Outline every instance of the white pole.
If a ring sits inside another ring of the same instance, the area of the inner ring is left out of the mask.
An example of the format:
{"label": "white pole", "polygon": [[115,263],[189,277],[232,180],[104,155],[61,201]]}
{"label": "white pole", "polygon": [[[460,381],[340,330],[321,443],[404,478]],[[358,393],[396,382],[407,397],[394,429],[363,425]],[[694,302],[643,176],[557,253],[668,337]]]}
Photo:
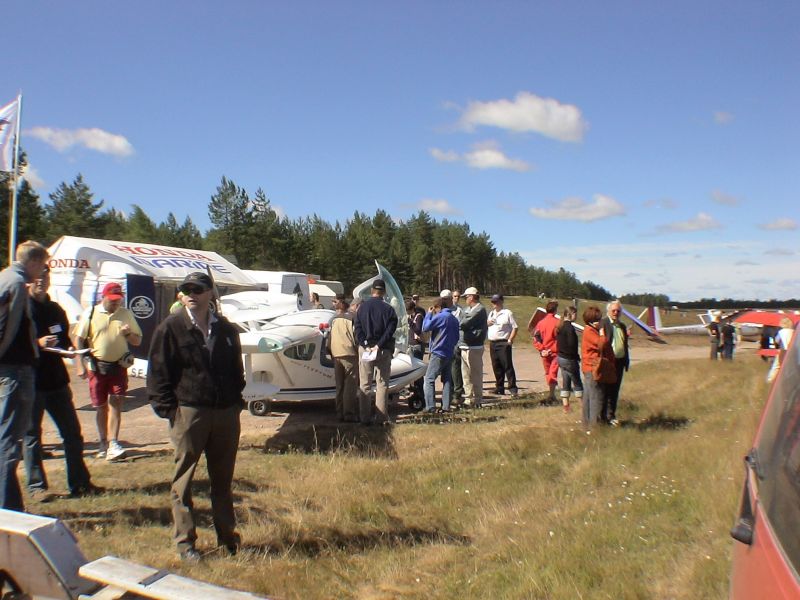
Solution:
{"label": "white pole", "polygon": [[12,159],[13,175],[12,180],[11,211],[9,225],[9,250],[8,263],[11,264],[15,257],[15,253],[17,242],[17,229],[18,211],[17,207],[18,185],[18,174],[19,168],[18,164],[22,102],[22,94],[20,93],[17,100],[17,114],[15,132],[14,154]]}

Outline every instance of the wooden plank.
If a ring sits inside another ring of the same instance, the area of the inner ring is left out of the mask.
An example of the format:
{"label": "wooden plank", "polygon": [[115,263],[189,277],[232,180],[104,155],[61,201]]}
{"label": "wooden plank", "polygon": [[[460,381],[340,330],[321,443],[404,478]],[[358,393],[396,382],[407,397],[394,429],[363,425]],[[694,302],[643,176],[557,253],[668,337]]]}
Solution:
{"label": "wooden plank", "polygon": [[147,587],[148,597],[158,600],[262,600],[264,598],[250,593],[237,591],[202,582],[173,574],[169,574]]}
{"label": "wooden plank", "polygon": [[125,589],[138,589],[141,583],[152,578],[159,573],[158,569],[138,564],[127,560],[112,556],[106,556],[91,562],[87,563],[80,567],[79,572],[81,576],[104,584],[108,584]]}
{"label": "wooden plank", "polygon": [[[103,583],[122,590],[131,592],[145,598],[157,600],[264,600],[263,597],[214,585],[169,573],[111,556],[107,556],[83,565],[78,572],[82,577]],[[120,596],[97,596],[98,599],[111,600]],[[86,596],[87,599],[95,600],[95,596]]]}

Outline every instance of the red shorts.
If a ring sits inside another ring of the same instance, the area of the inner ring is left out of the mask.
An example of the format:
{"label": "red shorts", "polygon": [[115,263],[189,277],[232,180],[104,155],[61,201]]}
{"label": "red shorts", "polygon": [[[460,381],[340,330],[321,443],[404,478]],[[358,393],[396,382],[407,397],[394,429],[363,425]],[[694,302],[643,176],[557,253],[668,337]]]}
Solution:
{"label": "red shorts", "polygon": [[545,380],[548,386],[558,383],[558,371],[559,367],[557,357],[558,359],[557,353],[554,353],[542,358],[543,365],[545,376]]}
{"label": "red shorts", "polygon": [[123,396],[126,393],[128,385],[128,375],[126,369],[119,369],[117,373],[106,375],[102,375],[92,371],[88,371],[90,397],[92,406],[97,407],[103,406],[107,404],[109,395]]}

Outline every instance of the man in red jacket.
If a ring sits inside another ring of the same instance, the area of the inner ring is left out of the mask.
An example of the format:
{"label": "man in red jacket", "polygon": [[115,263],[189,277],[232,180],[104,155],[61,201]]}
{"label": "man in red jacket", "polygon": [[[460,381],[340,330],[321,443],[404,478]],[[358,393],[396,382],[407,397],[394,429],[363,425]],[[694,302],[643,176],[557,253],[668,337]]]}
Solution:
{"label": "man in red jacket", "polygon": [[560,320],[555,316],[559,306],[557,301],[549,301],[545,306],[546,315],[533,328],[532,334],[534,347],[538,350],[542,359],[546,382],[549,388],[549,396],[545,403],[554,404],[558,403],[555,392],[557,384],[558,369],[557,326]]}

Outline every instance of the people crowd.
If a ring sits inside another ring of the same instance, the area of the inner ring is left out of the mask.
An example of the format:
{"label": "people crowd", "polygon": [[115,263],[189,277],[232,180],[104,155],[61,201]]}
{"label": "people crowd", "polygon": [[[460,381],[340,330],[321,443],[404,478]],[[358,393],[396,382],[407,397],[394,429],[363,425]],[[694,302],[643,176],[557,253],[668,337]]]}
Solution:
{"label": "people crowd", "polygon": [[[105,493],[92,480],[84,458],[84,442],[63,357],[74,359],[77,377],[87,380],[99,439],[97,457],[113,463],[127,457],[120,439],[122,408],[128,385],[127,371],[131,349],[142,342],[142,331],[126,305],[123,286],[112,281],[99,290],[99,300],[83,312],[71,336],[65,312],[49,295],[48,250],[36,242],[24,242],[17,248],[15,261],[0,273],[0,507],[23,512],[25,495],[16,474],[19,461],[24,461],[28,498],[47,502],[49,484],[43,463],[42,418],[49,413],[63,442],[69,497],[80,497]],[[231,488],[239,440],[245,378],[238,329],[213,308],[214,282],[207,273],[195,272],[185,276],[169,315],[158,325],[151,339],[146,391],[155,414],[164,419],[174,450],[174,470],[170,486],[174,543],[183,561],[196,562],[203,558],[196,546],[197,536],[192,498],[192,480],[201,455],[206,457],[214,526],[220,550],[233,556],[240,546]],[[426,311],[416,294],[406,301],[408,352],[416,360],[427,360],[425,373],[409,389],[426,414],[484,407],[484,352],[488,342],[494,396],[520,394],[512,351],[519,327],[502,294],[492,294],[488,312],[475,286],[460,291],[444,289]],[[617,428],[620,390],[630,363],[629,329],[620,318],[624,309],[617,299],[604,308],[590,304],[580,316],[572,303],[558,315],[558,302],[553,299],[532,314],[527,327],[542,364],[547,393],[541,404],[558,404],[568,413],[576,401],[587,433],[600,424]],[[339,421],[367,426],[390,426],[389,390],[399,314],[386,299],[386,283],[379,278],[372,281],[369,298],[351,300],[338,293],[333,302],[335,312],[326,332],[326,349],[334,365],[336,417]],[[716,315],[708,327],[712,359],[732,359],[736,336],[734,328]],[[769,378],[774,377],[793,333],[792,321],[784,318],[778,338],[780,347]],[[442,381],[437,404],[436,381]]]}

